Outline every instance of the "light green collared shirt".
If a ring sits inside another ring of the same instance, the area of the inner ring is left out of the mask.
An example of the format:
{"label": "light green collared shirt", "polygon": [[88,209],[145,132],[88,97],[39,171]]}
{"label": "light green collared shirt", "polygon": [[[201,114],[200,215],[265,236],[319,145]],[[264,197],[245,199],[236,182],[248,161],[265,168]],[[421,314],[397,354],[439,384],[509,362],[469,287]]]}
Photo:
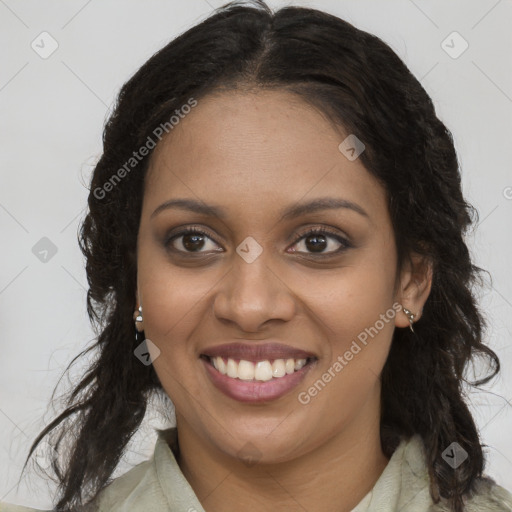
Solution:
{"label": "light green collared shirt", "polygon": [[[173,451],[177,453],[177,434],[176,427],[158,432],[158,437],[152,458],[137,465],[103,489],[97,498],[98,512],[205,512],[195,493],[178,466]],[[434,505],[429,494],[429,478],[425,462],[422,439],[416,435],[400,443],[373,488],[351,512],[446,512],[450,511],[444,501]],[[512,512],[512,494],[493,482],[483,479],[478,482],[476,495],[468,498],[466,504],[467,512]],[[0,503],[0,512],[48,512],[4,503]]]}

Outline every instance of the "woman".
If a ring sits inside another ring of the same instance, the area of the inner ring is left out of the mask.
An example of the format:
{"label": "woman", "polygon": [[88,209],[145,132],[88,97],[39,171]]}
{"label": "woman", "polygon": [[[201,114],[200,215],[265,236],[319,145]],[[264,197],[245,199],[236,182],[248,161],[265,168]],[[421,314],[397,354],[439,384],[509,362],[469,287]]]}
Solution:
{"label": "woman", "polygon": [[[463,371],[476,355],[486,357],[492,369],[476,386],[486,382],[499,372],[499,357],[482,342],[484,321],[472,291],[481,270],[472,263],[463,235],[472,223],[472,207],[463,199],[458,164],[450,132],[436,116],[431,100],[397,55],[381,40],[333,16],[312,9],[286,8],[273,13],[262,1],[247,5],[230,4],[161,49],[125,84],[104,132],[104,151],[92,177],[88,214],[81,228],[80,246],[87,259],[89,316],[98,330],[98,358],[71,396],[69,407],[38,436],[30,451],[52,430],[60,434],[52,443],[66,455],[64,467],[54,460],[60,494],[55,510],[254,511],[466,511],[512,510],[512,495],[483,474],[484,460],[476,425],[463,398]],[[159,393],[173,400],[177,427],[160,431],[153,458],[111,482],[111,476],[128,442],[141,424],[149,398]],[[72,438],[66,450],[60,440],[68,433]],[[4,504],[2,510],[26,510]]]}

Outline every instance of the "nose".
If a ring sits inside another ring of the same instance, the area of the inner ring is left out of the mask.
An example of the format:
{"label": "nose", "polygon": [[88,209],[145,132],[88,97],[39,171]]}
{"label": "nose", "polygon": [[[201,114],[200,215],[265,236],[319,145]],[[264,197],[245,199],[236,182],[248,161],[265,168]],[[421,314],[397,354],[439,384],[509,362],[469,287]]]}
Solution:
{"label": "nose", "polygon": [[296,303],[293,292],[287,283],[271,268],[264,252],[254,261],[249,263],[237,255],[230,270],[221,282],[213,304],[214,313],[217,319],[226,322],[234,323],[241,330],[245,332],[259,332],[265,324],[273,321],[291,321],[296,311]]}

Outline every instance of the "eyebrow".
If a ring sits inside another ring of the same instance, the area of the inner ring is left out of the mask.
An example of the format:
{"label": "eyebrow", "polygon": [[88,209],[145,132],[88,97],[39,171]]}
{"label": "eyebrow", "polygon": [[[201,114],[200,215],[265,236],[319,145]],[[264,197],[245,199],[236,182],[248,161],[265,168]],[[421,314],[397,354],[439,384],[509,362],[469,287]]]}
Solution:
{"label": "eyebrow", "polygon": [[[340,208],[349,209],[365,217],[369,218],[368,214],[362,207],[355,203],[346,199],[326,197],[313,200],[308,202],[296,203],[287,208],[283,213],[280,220],[285,220],[303,215],[323,210],[342,209]],[[216,217],[220,219],[226,219],[226,214],[220,207],[206,204],[202,202],[192,199],[173,199],[165,202],[156,208],[149,218],[153,218],[162,211],[169,209],[180,209],[190,211],[204,215]]]}

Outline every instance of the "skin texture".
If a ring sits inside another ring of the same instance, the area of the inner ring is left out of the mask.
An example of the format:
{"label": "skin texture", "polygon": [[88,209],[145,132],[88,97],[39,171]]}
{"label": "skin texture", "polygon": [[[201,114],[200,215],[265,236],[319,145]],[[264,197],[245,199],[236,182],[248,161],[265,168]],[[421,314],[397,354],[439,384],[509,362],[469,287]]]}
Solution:
{"label": "skin texture", "polygon": [[[143,305],[145,335],[162,351],[153,363],[162,385],[175,405],[180,449],[178,463],[207,512],[266,509],[350,511],[369,492],[388,462],[381,450],[379,431],[380,373],[388,355],[394,327],[407,328],[410,322],[401,311],[305,406],[297,400],[298,393],[306,390],[349,349],[354,339],[397,302],[418,314],[429,294],[431,281],[429,266],[415,257],[397,276],[396,247],[384,189],[357,159],[351,163],[337,148],[346,135],[319,112],[289,92],[270,91],[218,93],[203,98],[156,149],[148,169],[138,241],[138,279],[137,304]],[[224,395],[212,385],[199,356],[206,348],[228,342],[264,343],[273,340],[315,353],[318,360],[298,387],[279,399],[263,404],[243,404]],[[356,203],[367,215],[345,208],[318,211],[280,221],[282,211],[292,204],[328,196]],[[167,200],[181,198],[195,199],[224,209],[225,219],[178,209],[167,209],[150,218],[155,209]],[[336,252],[343,245],[329,234],[321,257],[303,235],[313,228],[324,227],[349,241],[349,248]],[[169,236],[190,225],[208,231],[203,247],[196,242],[197,252],[188,252],[180,236],[164,246]],[[264,250],[251,264],[240,257],[235,249],[250,235]],[[258,463],[248,465],[243,458],[255,449]]]}

